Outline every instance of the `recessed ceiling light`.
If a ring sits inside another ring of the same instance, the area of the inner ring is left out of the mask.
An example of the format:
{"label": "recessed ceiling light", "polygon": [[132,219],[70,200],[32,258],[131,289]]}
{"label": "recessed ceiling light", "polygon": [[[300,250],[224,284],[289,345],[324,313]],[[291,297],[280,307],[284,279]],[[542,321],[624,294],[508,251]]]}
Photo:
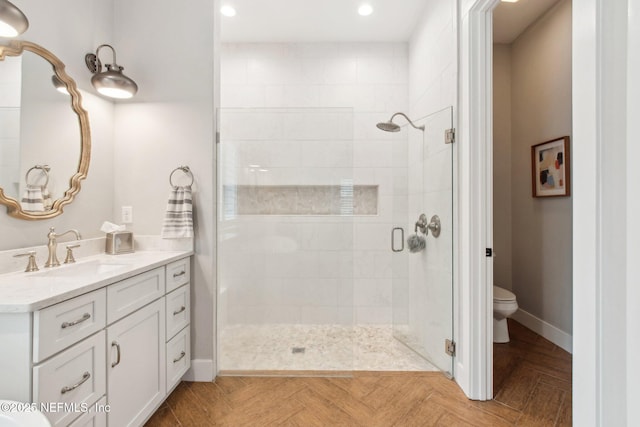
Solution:
{"label": "recessed ceiling light", "polygon": [[364,16],[368,16],[372,14],[373,13],[373,9],[371,5],[369,4],[363,4],[359,7],[358,11],[359,15]]}
{"label": "recessed ceiling light", "polygon": [[500,0],[503,2],[511,3],[515,3],[519,1],[517,0]]}
{"label": "recessed ceiling light", "polygon": [[234,17],[236,14],[236,9],[229,5],[225,5],[221,7],[220,11],[224,16],[229,17]]}

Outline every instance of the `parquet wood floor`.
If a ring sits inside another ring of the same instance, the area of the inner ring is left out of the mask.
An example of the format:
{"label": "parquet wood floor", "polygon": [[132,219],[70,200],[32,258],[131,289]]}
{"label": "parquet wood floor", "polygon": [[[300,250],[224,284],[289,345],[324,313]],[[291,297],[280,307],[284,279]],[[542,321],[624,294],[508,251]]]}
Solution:
{"label": "parquet wood floor", "polygon": [[468,400],[455,383],[436,372],[355,372],[351,378],[218,377],[214,383],[181,383],[147,423],[149,427],[184,426],[412,426],[571,426],[571,355],[515,322],[510,321],[511,343],[494,345],[494,379],[495,401],[481,402]]}

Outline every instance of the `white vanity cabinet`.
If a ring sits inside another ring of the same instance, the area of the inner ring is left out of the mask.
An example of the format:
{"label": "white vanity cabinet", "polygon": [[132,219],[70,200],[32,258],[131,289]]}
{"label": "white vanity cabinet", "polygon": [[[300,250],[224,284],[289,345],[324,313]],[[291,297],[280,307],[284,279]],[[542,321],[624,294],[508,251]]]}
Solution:
{"label": "white vanity cabinet", "polygon": [[108,282],[102,287],[32,312],[0,312],[0,398],[57,406],[51,411],[43,411],[54,426],[141,426],[162,403],[190,367],[190,258],[186,256],[159,266],[157,262],[146,271],[138,269],[134,276]]}
{"label": "white vanity cabinet", "polygon": [[107,328],[107,341],[109,349],[109,355],[107,368],[108,396],[110,411],[107,416],[109,426],[140,426],[164,399],[166,391],[165,372],[165,344],[163,339],[165,332],[165,308],[163,299],[159,299],[117,322]]}

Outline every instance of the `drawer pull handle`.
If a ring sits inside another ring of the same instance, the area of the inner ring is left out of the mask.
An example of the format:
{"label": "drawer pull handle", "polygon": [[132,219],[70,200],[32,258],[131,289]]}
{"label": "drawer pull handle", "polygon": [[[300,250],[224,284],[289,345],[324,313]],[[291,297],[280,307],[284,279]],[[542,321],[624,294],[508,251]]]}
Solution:
{"label": "drawer pull handle", "polygon": [[73,390],[77,388],[87,381],[91,376],[92,375],[88,372],[84,372],[83,376],[82,374],[82,379],[77,383],[71,386],[66,386],[61,389],[61,394],[64,394]]}
{"label": "drawer pull handle", "polygon": [[180,306],[182,307],[178,310],[173,312],[174,317],[175,316],[185,311],[186,309],[186,307],[184,306]]}
{"label": "drawer pull handle", "polygon": [[88,313],[84,313],[82,317],[80,319],[70,322],[66,322],[62,323],[61,328],[64,329],[69,327],[74,326],[91,318],[91,315]]}
{"label": "drawer pull handle", "polygon": [[174,359],[173,358],[173,363],[176,363],[185,357],[186,354],[185,351],[181,351],[180,356]]}
{"label": "drawer pull handle", "polygon": [[120,363],[121,355],[120,345],[115,341],[113,341],[111,345],[113,346],[111,347],[116,347],[117,353],[117,357],[116,361],[112,363],[112,369]]}
{"label": "drawer pull handle", "polygon": [[173,278],[176,278],[182,276],[186,274],[186,272],[187,271],[183,270],[182,271],[178,273],[174,273],[173,276]]}

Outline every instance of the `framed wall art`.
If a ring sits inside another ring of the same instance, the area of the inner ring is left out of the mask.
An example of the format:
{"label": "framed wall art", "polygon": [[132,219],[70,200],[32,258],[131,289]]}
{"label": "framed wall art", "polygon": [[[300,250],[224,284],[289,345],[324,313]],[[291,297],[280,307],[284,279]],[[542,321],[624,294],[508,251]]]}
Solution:
{"label": "framed wall art", "polygon": [[570,157],[569,136],[565,136],[559,138],[544,142],[531,147],[532,169],[532,193],[533,197],[559,197],[570,196]]}

